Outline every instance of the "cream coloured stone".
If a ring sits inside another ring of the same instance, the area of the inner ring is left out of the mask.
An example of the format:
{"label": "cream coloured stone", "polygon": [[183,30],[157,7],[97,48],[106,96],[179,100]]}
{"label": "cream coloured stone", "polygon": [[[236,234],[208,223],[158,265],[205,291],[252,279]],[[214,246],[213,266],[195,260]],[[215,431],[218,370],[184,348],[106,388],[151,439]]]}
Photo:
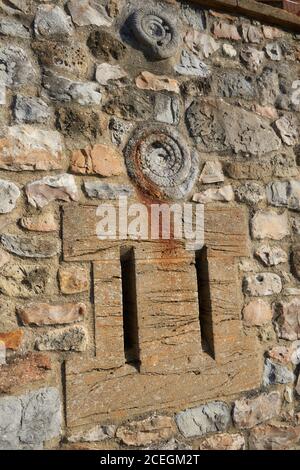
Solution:
{"label": "cream coloured stone", "polygon": [[279,214],[272,210],[268,210],[264,211],[257,211],[252,219],[251,224],[252,234],[253,238],[261,240],[267,238],[274,240],[280,240],[284,238],[290,234],[288,219],[288,216],[286,212]]}
{"label": "cream coloured stone", "polygon": [[252,301],[244,307],[243,312],[243,316],[244,322],[248,327],[253,325],[257,326],[261,326],[270,323],[272,319],[272,309],[268,303],[261,299],[257,299]]}
{"label": "cream coloured stone", "polygon": [[227,185],[220,188],[211,188],[201,193],[197,193],[193,195],[193,201],[195,202],[204,204],[216,201],[225,202],[229,202],[234,200],[234,193],[231,185]]}

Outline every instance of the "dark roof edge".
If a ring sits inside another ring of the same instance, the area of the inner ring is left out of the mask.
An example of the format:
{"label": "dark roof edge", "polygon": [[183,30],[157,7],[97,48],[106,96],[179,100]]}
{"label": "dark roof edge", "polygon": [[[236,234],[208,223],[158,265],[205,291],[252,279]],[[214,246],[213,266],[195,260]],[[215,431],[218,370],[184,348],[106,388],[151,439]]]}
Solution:
{"label": "dark roof edge", "polygon": [[241,14],[260,21],[264,22],[297,32],[300,32],[300,17],[297,16],[282,9],[273,7],[253,0],[188,0],[192,3],[236,14]]}

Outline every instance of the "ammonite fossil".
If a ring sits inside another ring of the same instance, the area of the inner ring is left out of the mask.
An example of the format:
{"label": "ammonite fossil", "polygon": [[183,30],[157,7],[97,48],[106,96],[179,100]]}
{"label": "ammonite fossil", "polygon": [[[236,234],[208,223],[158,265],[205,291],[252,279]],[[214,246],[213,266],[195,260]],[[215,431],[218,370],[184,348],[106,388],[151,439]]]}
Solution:
{"label": "ammonite fossil", "polygon": [[125,161],[129,175],[139,187],[144,192],[156,199],[163,200],[178,200],[186,198],[191,192],[198,176],[199,170],[199,163],[198,156],[195,152],[191,152],[187,144],[177,131],[170,126],[154,124],[150,124],[134,131],[125,149]]}
{"label": "ammonite fossil", "polygon": [[137,10],[132,14],[131,21],[131,28],[135,37],[140,44],[150,53],[152,57],[159,59],[164,59],[173,56],[177,49],[179,44],[179,40],[178,27],[170,15],[157,11],[152,8],[145,7]]}

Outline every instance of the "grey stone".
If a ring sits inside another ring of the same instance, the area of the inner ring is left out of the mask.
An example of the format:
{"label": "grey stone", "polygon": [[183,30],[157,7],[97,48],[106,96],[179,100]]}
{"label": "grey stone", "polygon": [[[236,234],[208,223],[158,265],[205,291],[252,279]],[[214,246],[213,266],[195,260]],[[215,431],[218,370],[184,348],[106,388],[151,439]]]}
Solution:
{"label": "grey stone", "polygon": [[276,102],[280,93],[279,82],[279,78],[277,73],[270,67],[266,67],[261,74],[257,79],[258,88],[262,105],[274,105]]}
{"label": "grey stone", "polygon": [[278,132],[282,140],[286,145],[291,146],[295,146],[298,142],[299,144],[299,132],[298,130],[299,126],[296,120],[296,118],[289,116],[282,116],[281,118],[277,120],[274,124],[275,128]]}
{"label": "grey stone", "polygon": [[265,197],[265,191],[263,186],[257,183],[250,181],[246,181],[240,186],[235,190],[236,199],[240,202],[243,202],[250,205],[255,205],[262,201]]}
{"label": "grey stone", "polygon": [[96,82],[86,82],[74,81],[64,77],[55,74],[48,70],[43,74],[43,85],[51,99],[59,101],[68,102],[73,100],[81,105],[85,105],[100,104],[101,100],[101,94],[99,86]]}
{"label": "grey stone", "polygon": [[71,19],[64,11],[63,9],[56,5],[45,4],[47,5],[39,5],[36,14],[34,22],[34,29],[36,36],[47,37],[47,38],[63,36],[71,36],[74,32],[74,30]]}
{"label": "grey stone", "polygon": [[126,80],[125,80],[128,76],[126,72],[118,65],[114,65],[107,63],[103,63],[98,65],[96,71],[96,75],[95,77],[98,83],[103,86],[108,86],[111,84],[118,86],[123,86],[126,84]]}
{"label": "grey stone", "polygon": [[257,72],[260,68],[262,65],[264,61],[264,54],[262,51],[258,51],[258,50],[251,47],[246,47],[241,50],[240,56],[242,61],[249,70],[253,72]]}
{"label": "grey stone", "polygon": [[0,214],[8,213],[12,211],[15,207],[17,201],[21,194],[19,189],[14,183],[4,180],[0,179]]}
{"label": "grey stone", "polygon": [[265,48],[267,56],[272,60],[275,61],[280,61],[282,58],[282,51],[281,46],[277,43],[268,43]]}
{"label": "grey stone", "polygon": [[13,297],[28,298],[40,295],[44,293],[50,276],[49,267],[32,264],[17,263],[14,259],[8,262],[2,267],[0,277],[0,293],[6,295],[9,297]]}
{"label": "grey stone", "polygon": [[61,431],[62,417],[61,403],[58,390],[55,388],[44,388],[29,393],[20,397],[23,405],[22,420],[20,435],[20,439],[23,443],[32,444],[44,442],[59,436]]}
{"label": "grey stone", "polygon": [[169,441],[161,443],[156,443],[151,446],[141,449],[144,450],[153,450],[157,451],[158,450],[162,451],[181,450],[192,450],[191,446],[183,442],[181,442],[174,438],[173,438],[169,440]]}
{"label": "grey stone", "polygon": [[112,21],[107,15],[104,7],[96,0],[70,0],[67,4],[68,9],[72,17],[73,22],[79,26],[89,26],[87,25],[104,26],[108,27],[111,25]]}
{"label": "grey stone", "polygon": [[191,53],[184,49],[181,54],[180,61],[174,68],[174,69],[179,75],[196,76],[203,78],[210,77],[211,73],[207,65],[199,59],[197,55]]}
{"label": "grey stone", "polygon": [[31,62],[27,53],[25,50],[17,46],[8,46],[0,48],[0,82],[8,86],[17,86],[30,83],[35,81],[36,77],[36,73]]}
{"label": "grey stone", "polygon": [[75,326],[73,327],[68,327],[60,329],[56,329],[43,334],[37,339],[35,345],[38,350],[43,351],[76,351],[81,352],[86,349],[87,339],[87,335],[86,331],[83,327],[79,326]]}
{"label": "grey stone", "polygon": [[277,177],[284,178],[289,178],[293,177],[298,176],[299,172],[297,167],[296,158],[293,153],[284,153],[273,156],[271,159],[271,163],[273,168],[273,175]]}
{"label": "grey stone", "polygon": [[192,102],[186,113],[186,118],[190,134],[194,139],[201,150],[208,152],[230,150],[237,154],[260,156],[279,149],[281,145],[280,140],[267,121],[256,115],[237,107],[228,104],[221,100],[201,98]]}
{"label": "grey stone", "polygon": [[21,237],[14,235],[5,234],[1,236],[1,242],[4,248],[8,251],[19,256],[30,258],[48,258],[52,257],[56,255],[60,252],[60,245],[57,239],[51,239],[47,240],[36,236],[26,237]]}
{"label": "grey stone", "polygon": [[53,116],[53,112],[49,106],[40,98],[17,95],[14,106],[14,112],[15,118],[18,123],[27,123],[31,124],[36,123],[47,123]]}
{"label": "grey stone", "polygon": [[115,437],[117,426],[113,425],[106,425],[102,426],[98,425],[93,428],[87,431],[81,431],[68,437],[68,442],[95,442],[104,441],[111,438]]}
{"label": "grey stone", "polygon": [[184,38],[185,43],[191,51],[201,59],[207,59],[217,51],[220,49],[220,45],[213,37],[206,33],[199,32],[194,30],[189,30]]}
{"label": "grey stone", "polygon": [[268,359],[266,359],[265,363],[263,379],[263,385],[268,386],[276,384],[286,384],[294,381],[294,376],[293,372],[286,367],[282,365],[273,362]]}
{"label": "grey stone", "polygon": [[119,146],[124,143],[125,139],[132,127],[132,123],[127,122],[120,119],[116,117],[112,117],[109,122],[109,127],[111,138],[112,143],[118,146]]}
{"label": "grey stone", "polygon": [[256,95],[255,83],[254,79],[250,76],[245,75],[238,71],[227,71],[221,73],[214,77],[214,89],[216,94],[228,98],[233,98],[238,97],[246,99],[254,99]]}
{"label": "grey stone", "polygon": [[123,89],[116,89],[112,94],[111,92],[103,107],[104,112],[115,117],[130,121],[136,120],[141,121],[146,121],[150,120],[153,114],[153,98],[144,92],[132,87],[127,87],[125,94]]}
{"label": "grey stone", "polygon": [[0,400],[0,449],[5,450],[16,449],[19,444],[19,434],[21,425],[22,411],[22,407],[21,400],[16,397],[2,397]]}
{"label": "grey stone", "polygon": [[266,190],[268,202],[273,205],[279,207],[286,207],[296,211],[300,211],[300,181],[294,180],[287,181],[276,181],[268,184]]}
{"label": "grey stone", "polygon": [[181,11],[183,19],[183,21],[196,30],[202,31],[206,29],[207,22],[206,19],[205,11],[201,9],[198,5],[196,6],[190,4],[184,3],[182,4],[181,5]]}
{"label": "grey stone", "polygon": [[46,177],[27,184],[25,189],[28,200],[29,203],[35,207],[42,208],[46,206],[49,203],[56,200],[68,201],[72,200],[76,201],[79,199],[79,195],[74,176],[67,174],[61,174],[59,175]]}
{"label": "grey stone", "polygon": [[24,25],[19,21],[15,18],[11,17],[0,18],[0,35],[22,38],[23,39],[27,39],[31,37],[30,30],[29,28]]}
{"label": "grey stone", "polygon": [[113,184],[107,183],[103,183],[96,181],[84,181],[84,188],[86,192],[89,197],[94,198],[108,200],[115,200],[122,196],[130,197],[134,192],[133,188],[128,185]]}
{"label": "grey stone", "polygon": [[225,431],[229,426],[231,422],[231,417],[230,408],[226,403],[215,401],[217,402],[211,402],[202,406],[186,410],[177,414],[175,417],[176,422],[180,432],[187,438],[205,435],[210,432],[216,432]]}
{"label": "grey stone", "polygon": [[261,30],[257,27],[250,24],[243,24],[242,27],[242,35],[245,42],[254,43],[259,44],[263,39],[263,35]]}
{"label": "grey stone", "polygon": [[164,94],[156,94],[155,98],[154,111],[154,119],[160,122],[171,124],[178,124],[180,117],[180,99],[176,96],[172,96]]}
{"label": "grey stone", "polygon": [[275,247],[268,245],[262,245],[256,250],[255,255],[262,261],[264,265],[269,266],[275,266],[281,263],[284,263],[288,261],[288,256],[286,252],[281,248],[279,247]]}
{"label": "grey stone", "polygon": [[267,272],[265,273],[257,273],[244,278],[243,286],[245,294],[252,296],[267,296],[280,293],[282,289],[282,284],[280,276],[276,274]]}

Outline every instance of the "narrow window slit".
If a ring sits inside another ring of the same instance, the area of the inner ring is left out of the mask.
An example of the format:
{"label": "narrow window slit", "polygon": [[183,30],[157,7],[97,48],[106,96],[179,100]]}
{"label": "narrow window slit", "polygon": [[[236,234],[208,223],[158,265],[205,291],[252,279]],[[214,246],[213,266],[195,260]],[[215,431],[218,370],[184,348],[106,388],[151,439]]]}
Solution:
{"label": "narrow window slit", "polygon": [[208,265],[207,254],[206,248],[195,252],[195,263],[197,276],[199,311],[199,319],[201,334],[201,338],[202,350],[208,354],[213,358],[215,357],[214,348],[214,338],[213,325],[212,310],[210,290],[210,285]]}
{"label": "narrow window slit", "polygon": [[120,261],[121,263],[122,287],[123,320],[124,340],[124,351],[126,362],[135,366],[138,371],[140,367],[139,341],[138,334],[137,300],[136,285],[136,275],[135,264],[134,249],[132,248],[121,253]]}

